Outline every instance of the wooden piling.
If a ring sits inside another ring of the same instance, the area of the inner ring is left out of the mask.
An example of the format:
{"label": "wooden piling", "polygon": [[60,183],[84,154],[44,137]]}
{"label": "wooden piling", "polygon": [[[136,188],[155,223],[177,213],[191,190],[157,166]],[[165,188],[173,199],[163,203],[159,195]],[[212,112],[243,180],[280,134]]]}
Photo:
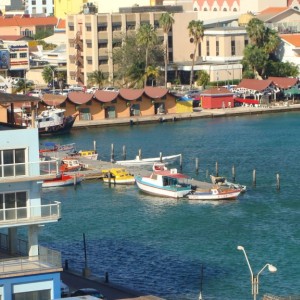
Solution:
{"label": "wooden piling", "polygon": [[278,172],[276,175],[276,185],[278,192],[280,189],[280,176]]}
{"label": "wooden piling", "polygon": [[180,163],[179,161],[180,166],[180,170],[182,170],[182,166],[183,158],[181,153],[180,156]]}
{"label": "wooden piling", "polygon": [[162,164],[162,152],[159,153],[160,161]]}
{"label": "wooden piling", "polygon": [[76,190],[77,184],[77,176],[76,173],[73,177],[74,190],[75,188]]}
{"label": "wooden piling", "polygon": [[96,140],[94,140],[93,143],[94,151],[96,151]]}
{"label": "wooden piling", "polygon": [[218,162],[216,162],[215,167],[215,172],[216,176],[220,176],[217,174],[219,174],[218,169]]}
{"label": "wooden piling", "polygon": [[139,149],[138,154],[140,161],[142,158],[142,149]]}
{"label": "wooden piling", "polygon": [[254,168],[253,172],[252,181],[253,186],[255,187],[256,185],[256,171]]}
{"label": "wooden piling", "polygon": [[114,144],[111,144],[111,162],[112,162],[116,161],[114,159]]}
{"label": "wooden piling", "polygon": [[127,146],[123,145],[123,160],[126,160],[126,147]]}
{"label": "wooden piling", "polygon": [[196,174],[200,173],[199,172],[199,160],[197,157],[195,160],[195,166]]}
{"label": "wooden piling", "polygon": [[108,172],[108,182],[110,188],[111,186],[111,174],[112,173]]}
{"label": "wooden piling", "polygon": [[209,172],[210,171],[206,170],[206,178],[210,177],[209,176]]}
{"label": "wooden piling", "polygon": [[232,169],[232,181],[235,182],[236,176],[235,170],[235,166],[233,164]]}

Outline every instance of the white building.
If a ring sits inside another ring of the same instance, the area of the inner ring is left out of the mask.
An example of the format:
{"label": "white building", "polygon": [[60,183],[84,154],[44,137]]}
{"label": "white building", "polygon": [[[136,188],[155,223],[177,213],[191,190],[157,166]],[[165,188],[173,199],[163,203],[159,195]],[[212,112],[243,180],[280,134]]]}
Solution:
{"label": "white building", "polygon": [[40,14],[48,16],[53,14],[54,13],[53,0],[25,0],[25,12],[28,14],[32,15],[36,14]]}

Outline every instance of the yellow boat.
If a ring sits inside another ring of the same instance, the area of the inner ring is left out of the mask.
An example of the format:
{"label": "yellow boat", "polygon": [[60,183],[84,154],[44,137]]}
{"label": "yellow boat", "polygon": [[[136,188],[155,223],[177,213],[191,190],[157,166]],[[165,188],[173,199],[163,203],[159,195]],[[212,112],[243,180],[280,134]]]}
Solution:
{"label": "yellow boat", "polygon": [[110,168],[112,169],[102,170],[102,174],[104,175],[103,180],[103,182],[107,183],[118,184],[134,184],[135,182],[135,177],[123,168]]}

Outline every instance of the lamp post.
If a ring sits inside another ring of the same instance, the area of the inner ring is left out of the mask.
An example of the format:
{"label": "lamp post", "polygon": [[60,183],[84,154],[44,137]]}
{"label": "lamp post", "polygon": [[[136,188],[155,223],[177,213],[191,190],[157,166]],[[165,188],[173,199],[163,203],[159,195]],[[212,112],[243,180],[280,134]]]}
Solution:
{"label": "lamp post", "polygon": [[52,72],[52,92],[54,95],[55,91],[54,81],[55,73],[55,69],[53,68],[49,65],[49,67]]}
{"label": "lamp post", "polygon": [[256,296],[259,292],[259,276],[263,271],[264,269],[268,267],[268,270],[271,272],[276,272],[277,270],[278,269],[274,266],[268,263],[256,274],[258,275],[254,275],[248,258],[245,250],[243,246],[238,246],[237,249],[243,251],[244,255],[250,271],[251,277],[252,290],[253,300],[256,300]]}

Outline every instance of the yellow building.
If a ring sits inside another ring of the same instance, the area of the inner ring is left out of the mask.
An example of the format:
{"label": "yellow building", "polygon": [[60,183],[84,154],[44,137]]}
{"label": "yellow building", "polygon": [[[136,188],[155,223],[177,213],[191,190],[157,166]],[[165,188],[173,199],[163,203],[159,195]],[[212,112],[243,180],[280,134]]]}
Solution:
{"label": "yellow building", "polygon": [[83,9],[84,3],[90,2],[91,1],[83,0],[54,0],[54,14],[57,18],[66,19],[67,15],[77,14],[81,12]]}

